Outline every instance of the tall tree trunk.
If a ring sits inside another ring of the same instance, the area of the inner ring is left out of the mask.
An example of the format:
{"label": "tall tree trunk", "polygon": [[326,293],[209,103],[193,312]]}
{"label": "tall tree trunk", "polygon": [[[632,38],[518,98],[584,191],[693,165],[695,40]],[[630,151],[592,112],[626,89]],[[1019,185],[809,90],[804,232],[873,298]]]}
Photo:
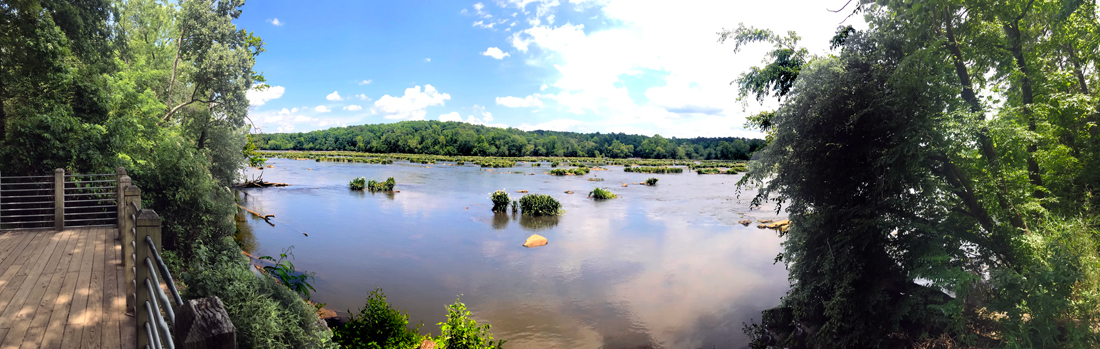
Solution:
{"label": "tall tree trunk", "polygon": [[[1023,42],[1019,28],[1019,20],[1023,15],[1017,18],[1015,23],[1003,25],[1003,29],[1009,41],[1008,47],[1016,63],[1017,67],[1022,72],[1021,93],[1022,112],[1027,124],[1028,130],[1033,133],[1037,130],[1036,120],[1030,108],[1034,99],[1034,95],[1028,67],[1023,52],[1022,44]],[[1026,160],[1029,180],[1031,184],[1037,187],[1032,195],[1037,198],[1043,198],[1046,194],[1040,189],[1043,185],[1040,170],[1034,155],[1037,150],[1037,146],[1036,142],[1032,141],[1026,147],[1028,155]]]}
{"label": "tall tree trunk", "polygon": [[[1012,226],[1027,233],[1029,230],[1021,215],[1009,198],[1008,192],[1000,162],[1000,158],[989,135],[988,127],[982,126],[978,131],[978,137],[980,150],[991,168],[999,190],[996,194],[998,202],[1002,209],[1009,213],[1009,221]],[[951,58],[962,87],[961,95],[965,102],[969,105],[972,112],[982,115],[983,111],[980,103],[973,89],[972,83],[954,32],[951,16],[951,11],[946,11],[945,31],[947,38],[946,47],[951,54]],[[986,210],[979,205],[978,207],[970,207],[971,210],[977,210],[976,214],[988,214]]]}
{"label": "tall tree trunk", "polygon": [[1067,49],[1069,60],[1073,66],[1075,75],[1078,79],[1079,87],[1082,93],[1086,95],[1091,95],[1085,75],[1083,73],[1081,63],[1078,58],[1075,50],[1072,44],[1067,45]]}

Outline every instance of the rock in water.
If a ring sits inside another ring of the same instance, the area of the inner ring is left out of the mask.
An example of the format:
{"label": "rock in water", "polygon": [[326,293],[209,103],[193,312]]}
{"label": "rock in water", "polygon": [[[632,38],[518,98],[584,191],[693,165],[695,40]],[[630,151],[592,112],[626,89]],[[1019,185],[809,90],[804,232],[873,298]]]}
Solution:
{"label": "rock in water", "polygon": [[519,193],[527,193],[530,191],[526,190],[519,190],[515,192]]}
{"label": "rock in water", "polygon": [[628,184],[624,183],[623,182],[622,187],[628,187]]}
{"label": "rock in water", "polygon": [[768,225],[767,227],[769,228],[776,229],[781,228],[790,224],[790,220],[782,220]]}
{"label": "rock in water", "polygon": [[767,228],[767,225],[764,224],[760,224],[756,226],[758,227],[756,228],[763,229]]}
{"label": "rock in water", "polygon": [[752,221],[747,219],[737,222],[740,224],[747,226],[752,223]]}
{"label": "rock in water", "polygon": [[574,191],[566,191],[563,193],[570,194],[574,194]]}
{"label": "rock in water", "polygon": [[759,223],[771,223],[774,221],[769,219],[764,219],[762,220],[758,220]]}
{"label": "rock in water", "polygon": [[534,234],[529,237],[522,246],[530,248],[546,245],[548,242],[546,238],[538,234]]}

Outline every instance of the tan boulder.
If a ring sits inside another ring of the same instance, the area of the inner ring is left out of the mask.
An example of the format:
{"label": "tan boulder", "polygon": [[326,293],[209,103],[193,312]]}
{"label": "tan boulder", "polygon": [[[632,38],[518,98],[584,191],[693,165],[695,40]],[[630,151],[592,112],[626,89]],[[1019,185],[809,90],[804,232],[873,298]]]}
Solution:
{"label": "tan boulder", "polygon": [[527,193],[530,191],[526,190],[519,190],[515,192],[519,193]]}
{"label": "tan boulder", "polygon": [[570,194],[574,194],[574,191],[566,191],[563,193]]}
{"label": "tan boulder", "polygon": [[764,224],[760,224],[756,226],[758,227],[756,228],[763,229],[767,228],[767,225]]}
{"label": "tan boulder", "polygon": [[737,222],[740,224],[747,226],[752,223],[752,221],[747,219]]}
{"label": "tan boulder", "polygon": [[527,238],[527,239],[523,245],[525,247],[531,248],[546,245],[548,242],[546,238],[538,234],[534,234]]}
{"label": "tan boulder", "polygon": [[766,223],[771,223],[774,221],[770,219],[764,219],[762,220],[758,220],[759,223],[763,223],[768,224]]}
{"label": "tan boulder", "polygon": [[622,186],[623,187],[628,187],[628,184],[627,183],[623,183]]}
{"label": "tan boulder", "polygon": [[767,227],[769,228],[776,229],[786,226],[790,224],[790,220],[782,220],[777,222],[769,224]]}

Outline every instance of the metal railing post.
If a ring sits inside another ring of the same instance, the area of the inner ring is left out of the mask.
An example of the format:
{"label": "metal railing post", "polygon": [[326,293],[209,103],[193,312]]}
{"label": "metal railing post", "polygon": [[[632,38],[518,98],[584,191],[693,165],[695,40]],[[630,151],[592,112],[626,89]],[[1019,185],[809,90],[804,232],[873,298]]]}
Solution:
{"label": "metal railing post", "polygon": [[[144,242],[147,236],[158,246],[161,241],[161,219],[154,210],[143,209],[137,215],[135,241],[141,242],[135,250],[137,264],[135,279],[139,285],[144,285],[146,279],[152,280],[150,273],[156,272],[146,267],[144,260],[152,257],[152,253]],[[157,324],[156,320],[150,317],[149,312],[142,309],[137,309],[135,313],[139,329],[143,328],[144,323],[149,322],[154,328]],[[157,304],[153,296],[145,288],[141,288],[136,294],[136,305],[141,308],[147,301],[151,304]],[[137,336],[137,347],[141,348],[148,344],[148,337],[140,334]]]}
{"label": "metal railing post", "polygon": [[141,205],[140,197],[141,191],[137,186],[130,185],[130,178],[124,175],[123,180],[127,185],[124,190],[125,198],[123,201],[124,211],[123,219],[125,224],[122,234],[123,265],[126,279],[126,299],[127,309],[135,314],[139,313],[137,307],[140,304],[135,302],[136,279],[135,278],[135,250],[136,220],[138,212],[135,207],[140,209]]}
{"label": "metal railing post", "polygon": [[59,168],[55,170],[54,177],[54,186],[55,190],[54,201],[54,223],[56,231],[60,231],[64,230],[64,212],[65,204],[64,206],[65,173],[64,169]]}
{"label": "metal railing post", "polygon": [[115,239],[122,242],[125,229],[126,214],[125,207],[125,188],[130,185],[130,180],[124,167],[119,167],[117,170],[116,185],[116,200],[117,224],[118,232]]}

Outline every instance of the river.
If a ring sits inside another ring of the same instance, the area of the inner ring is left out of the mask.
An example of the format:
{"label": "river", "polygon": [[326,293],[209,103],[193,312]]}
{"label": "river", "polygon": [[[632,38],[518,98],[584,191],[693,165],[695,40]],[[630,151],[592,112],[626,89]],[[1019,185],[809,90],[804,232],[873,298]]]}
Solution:
{"label": "river", "polygon": [[[751,192],[738,195],[735,184],[741,175],[653,174],[625,173],[620,165],[581,176],[555,176],[544,174],[550,167],[517,162],[516,167],[489,171],[473,165],[395,163],[387,165],[268,159],[273,168],[247,170],[246,177],[291,184],[282,188],[243,189],[241,205],[263,214],[273,214],[272,226],[259,219],[247,219],[246,247],[256,255],[275,255],[292,245],[296,268],[316,273],[314,300],[327,303],[327,308],[355,311],[364,305],[369,291],[381,287],[391,305],[409,313],[411,323],[425,323],[421,332],[439,334],[437,323],[445,320],[445,306],[460,296],[479,324],[490,323],[495,338],[507,340],[505,348],[736,348],[746,344],[741,322],[759,321],[760,311],[777,305],[788,287],[786,268],[772,261],[783,248],[775,231],[737,224],[740,219],[778,219],[773,206],[749,211]],[[505,188],[515,200],[521,190],[551,195],[561,202],[566,213],[558,218],[535,218],[491,212],[490,192]],[[358,176],[381,181],[394,176],[399,193],[375,193],[350,191],[347,182]],[[596,201],[585,197],[597,185],[620,195],[616,200]],[[521,246],[528,236],[536,233],[547,237],[549,244],[534,249]],[[634,185],[650,177],[660,179],[656,186]],[[587,181],[592,177],[605,178],[603,182]]]}

